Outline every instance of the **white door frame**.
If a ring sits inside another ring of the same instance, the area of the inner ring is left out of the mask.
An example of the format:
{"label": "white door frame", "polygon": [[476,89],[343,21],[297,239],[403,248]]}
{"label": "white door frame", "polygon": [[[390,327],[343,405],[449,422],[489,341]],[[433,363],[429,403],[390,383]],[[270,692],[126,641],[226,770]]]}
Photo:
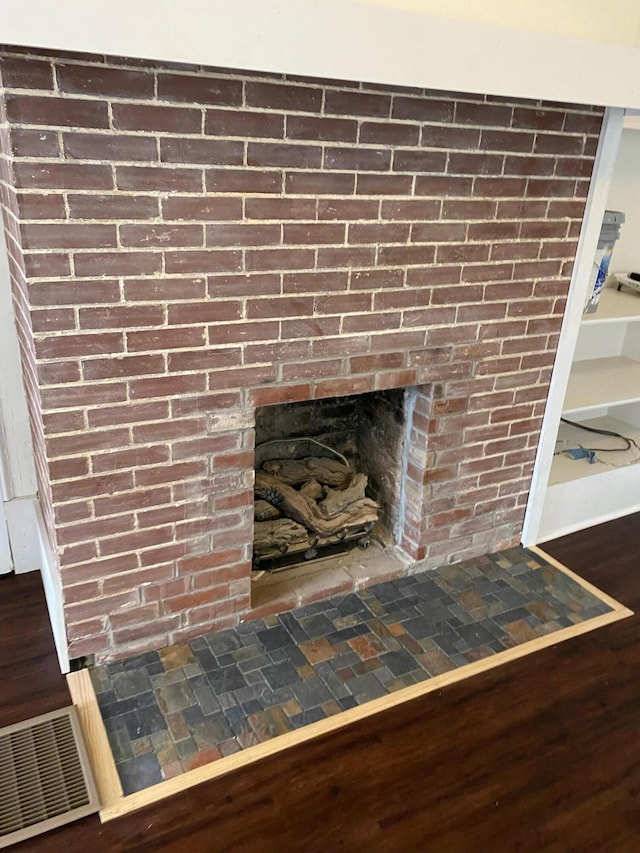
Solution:
{"label": "white door frame", "polygon": [[537,544],[544,505],[545,495],[549,479],[559,424],[588,289],[601,226],[605,210],[623,128],[625,110],[618,108],[606,108],[581,229],[573,272],[542,427],[522,533],[522,542],[526,547]]}
{"label": "white door frame", "polygon": [[13,572],[14,567],[13,558],[9,541],[8,528],[6,514],[4,508],[4,502],[0,500],[0,576]]}

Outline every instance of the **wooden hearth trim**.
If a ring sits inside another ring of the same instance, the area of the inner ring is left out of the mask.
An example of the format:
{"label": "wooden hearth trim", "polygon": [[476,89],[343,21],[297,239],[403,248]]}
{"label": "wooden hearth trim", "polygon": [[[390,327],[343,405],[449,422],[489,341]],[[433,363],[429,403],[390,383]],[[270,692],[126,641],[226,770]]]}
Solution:
{"label": "wooden hearth trim", "polygon": [[88,670],[83,669],[67,674],[67,681],[73,704],[76,708],[83,732],[86,747],[93,770],[102,810],[113,806],[125,798],[111,750],[103,720],[98,708],[96,697]]}

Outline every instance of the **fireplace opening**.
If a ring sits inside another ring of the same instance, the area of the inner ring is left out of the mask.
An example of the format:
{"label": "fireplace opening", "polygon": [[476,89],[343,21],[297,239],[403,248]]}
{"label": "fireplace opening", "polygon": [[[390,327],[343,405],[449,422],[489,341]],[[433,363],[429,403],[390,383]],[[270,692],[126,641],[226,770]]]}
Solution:
{"label": "fireplace opening", "polygon": [[253,559],[253,570],[273,571],[308,563],[355,548],[366,549],[373,543],[382,548],[399,544],[405,505],[404,487],[407,459],[409,416],[416,389],[400,388],[358,395],[321,399],[261,407],[256,411],[255,486]]}

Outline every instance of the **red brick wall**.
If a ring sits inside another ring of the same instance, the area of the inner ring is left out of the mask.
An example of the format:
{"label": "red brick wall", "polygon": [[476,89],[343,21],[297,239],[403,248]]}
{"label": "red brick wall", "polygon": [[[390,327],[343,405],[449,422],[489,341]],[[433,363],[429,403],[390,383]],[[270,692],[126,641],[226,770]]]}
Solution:
{"label": "red brick wall", "polygon": [[32,403],[45,506],[50,486],[72,656],[94,653],[102,657],[163,644],[231,623],[249,607],[254,406],[413,384],[432,386],[415,415],[415,482],[410,488],[408,549],[433,563],[484,552],[519,538],[537,440],[601,119],[598,109],[201,69],[157,67],[145,62],[6,53],[1,62],[6,113],[4,196],[27,374],[35,400],[36,372],[42,406]]}

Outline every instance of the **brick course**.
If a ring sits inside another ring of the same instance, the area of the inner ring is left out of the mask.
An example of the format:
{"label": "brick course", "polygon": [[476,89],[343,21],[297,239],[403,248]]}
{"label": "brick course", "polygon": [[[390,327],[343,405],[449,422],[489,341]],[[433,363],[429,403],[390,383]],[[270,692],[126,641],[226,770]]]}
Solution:
{"label": "brick course", "polygon": [[462,95],[201,69],[198,73],[164,66],[6,50],[2,57],[2,204],[42,503],[50,537],[59,557],[72,657],[89,653],[106,658],[173,642],[229,624],[250,612],[248,572],[251,554],[252,422],[254,406],[410,385],[420,386],[414,418],[403,548],[432,564],[496,550],[517,541],[601,119],[601,110]]}

